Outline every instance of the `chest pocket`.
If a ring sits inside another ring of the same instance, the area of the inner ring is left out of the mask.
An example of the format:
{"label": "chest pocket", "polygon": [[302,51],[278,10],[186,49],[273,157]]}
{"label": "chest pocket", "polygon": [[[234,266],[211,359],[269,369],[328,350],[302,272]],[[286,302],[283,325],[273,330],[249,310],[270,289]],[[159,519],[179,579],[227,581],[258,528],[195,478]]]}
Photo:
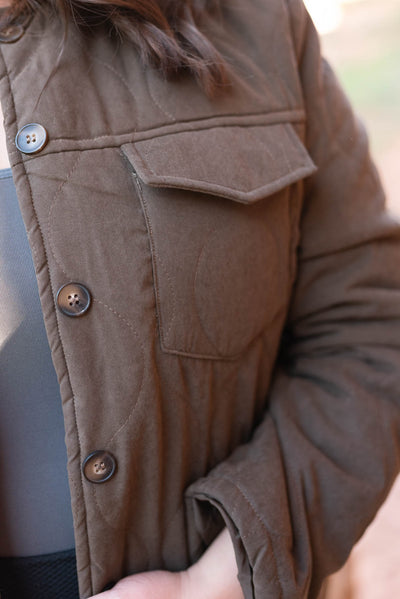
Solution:
{"label": "chest pocket", "polygon": [[122,149],[132,168],[146,220],[151,250],[160,339],[163,351],[200,358],[227,359],[237,357],[272,323],[287,305],[292,228],[290,209],[290,186],[316,169],[290,123],[266,126],[238,127],[218,127],[204,130],[184,131],[124,145]]}

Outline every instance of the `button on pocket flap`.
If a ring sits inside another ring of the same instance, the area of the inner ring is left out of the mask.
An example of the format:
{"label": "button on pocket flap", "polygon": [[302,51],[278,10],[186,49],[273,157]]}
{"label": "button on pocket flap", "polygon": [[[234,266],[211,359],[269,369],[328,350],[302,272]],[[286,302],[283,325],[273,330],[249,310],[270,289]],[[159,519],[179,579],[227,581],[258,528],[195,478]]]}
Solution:
{"label": "button on pocket flap", "polygon": [[256,202],[313,173],[317,169],[290,123],[280,123],[271,125],[243,127],[237,126],[208,128],[204,130],[183,131],[123,145],[122,149],[143,182],[149,186],[187,189],[223,197],[239,202],[249,204]]}

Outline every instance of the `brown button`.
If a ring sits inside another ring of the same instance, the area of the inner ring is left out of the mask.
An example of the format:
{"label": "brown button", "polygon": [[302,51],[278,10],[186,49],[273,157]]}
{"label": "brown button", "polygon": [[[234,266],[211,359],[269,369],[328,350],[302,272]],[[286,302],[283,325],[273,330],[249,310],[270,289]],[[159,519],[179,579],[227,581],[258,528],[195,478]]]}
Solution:
{"label": "brown button", "polygon": [[80,283],[72,282],[73,283],[68,283],[61,287],[57,293],[56,302],[58,307],[63,314],[73,317],[82,316],[89,309],[91,301],[90,293],[86,287]]}
{"label": "brown button", "polygon": [[29,154],[34,154],[40,152],[46,144],[48,140],[48,135],[46,129],[41,125],[37,123],[31,123],[22,127],[18,132],[15,139],[16,146],[22,153]]}
{"label": "brown button", "polygon": [[31,21],[34,14],[28,15],[25,14],[17,18],[14,22],[7,25],[3,27],[0,31],[0,43],[13,43],[17,41],[22,37]]}
{"label": "brown button", "polygon": [[95,483],[103,483],[110,479],[114,474],[116,467],[116,463],[114,458],[110,453],[103,450],[97,450],[88,455],[84,461],[82,467],[85,478],[89,481]]}
{"label": "brown button", "polygon": [[0,32],[0,43],[12,43],[17,41],[21,38],[24,33],[25,29],[22,24],[10,24],[2,29]]}

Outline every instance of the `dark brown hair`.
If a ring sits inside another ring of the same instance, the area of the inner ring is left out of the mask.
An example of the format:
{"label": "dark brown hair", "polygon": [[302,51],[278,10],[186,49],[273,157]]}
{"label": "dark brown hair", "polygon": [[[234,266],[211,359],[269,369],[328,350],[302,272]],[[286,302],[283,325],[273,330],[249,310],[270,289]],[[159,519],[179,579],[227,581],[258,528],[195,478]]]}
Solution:
{"label": "dark brown hair", "polygon": [[159,69],[165,77],[171,78],[187,71],[194,76],[208,95],[213,96],[225,88],[229,82],[228,70],[225,61],[211,42],[200,29],[201,20],[206,14],[217,10],[216,0],[45,0],[43,4],[40,0],[15,0],[7,13],[7,21],[17,19],[25,15],[49,8],[62,18],[67,32],[67,23],[71,19],[80,27],[93,31],[97,26],[106,24],[116,34],[122,38],[127,38],[135,44],[144,65],[151,65]]}

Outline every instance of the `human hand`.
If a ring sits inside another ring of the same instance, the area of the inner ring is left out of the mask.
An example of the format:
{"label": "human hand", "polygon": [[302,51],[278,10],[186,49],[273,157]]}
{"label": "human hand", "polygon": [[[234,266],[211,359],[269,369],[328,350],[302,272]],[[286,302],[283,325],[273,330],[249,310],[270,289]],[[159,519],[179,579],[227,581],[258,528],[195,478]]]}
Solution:
{"label": "human hand", "polygon": [[166,571],[154,571],[131,575],[119,581],[112,590],[93,596],[92,599],[245,599],[240,584],[237,578],[237,567],[232,542],[226,528],[210,546],[198,562],[185,571],[175,573]]}
{"label": "human hand", "polygon": [[191,595],[186,594],[186,580],[188,571],[174,573],[166,571],[152,571],[150,572],[140,573],[123,578],[110,590],[93,596],[92,599],[192,599]]}

